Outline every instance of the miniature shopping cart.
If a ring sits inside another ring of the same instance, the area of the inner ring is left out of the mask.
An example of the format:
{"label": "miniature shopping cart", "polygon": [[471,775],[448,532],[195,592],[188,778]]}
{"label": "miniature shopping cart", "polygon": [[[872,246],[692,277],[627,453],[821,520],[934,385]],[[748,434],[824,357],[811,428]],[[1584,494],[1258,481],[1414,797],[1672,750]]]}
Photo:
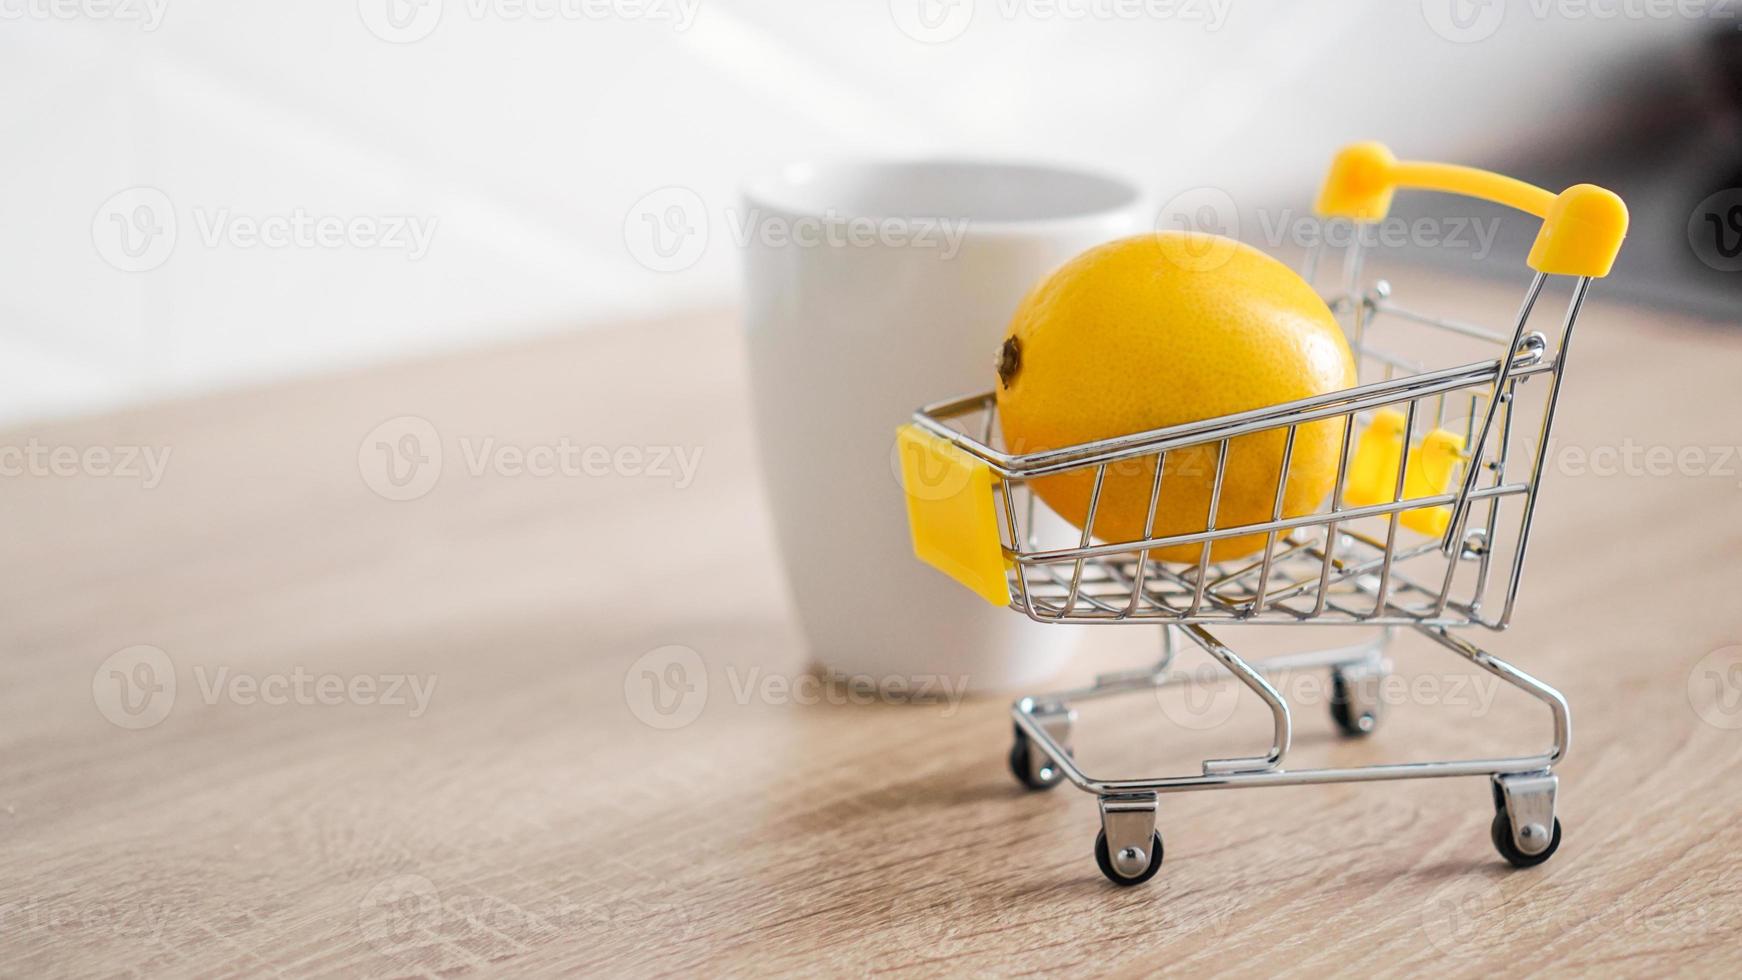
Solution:
{"label": "miniature shopping cart", "polygon": [[[982,596],[1046,624],[1161,624],[1164,655],[1153,668],[1101,676],[1091,687],[1016,701],[1010,764],[1018,781],[1038,791],[1067,780],[1099,798],[1102,827],[1095,844],[1097,864],[1112,882],[1134,886],[1155,876],[1164,855],[1155,817],[1159,794],[1204,789],[1487,775],[1493,788],[1492,844],[1516,867],[1547,861],[1561,843],[1554,768],[1568,750],[1571,732],[1567,703],[1555,689],[1460,637],[1459,627],[1506,628],[1514,610],[1570,340],[1591,279],[1607,275],[1626,231],[1627,210],[1616,194],[1585,183],[1554,193],[1503,176],[1453,165],[1398,161],[1379,143],[1351,145],[1336,157],[1316,204],[1320,219],[1353,230],[1384,220],[1396,188],[1436,190],[1487,199],[1543,219],[1527,262],[1534,271],[1511,329],[1496,329],[1400,308],[1385,281],[1363,279],[1364,235],[1348,235],[1339,281],[1323,294],[1348,335],[1361,372],[1357,387],[1257,410],[1038,452],[1012,455],[998,442],[995,397],[989,392],[926,406],[898,435],[916,554]],[[1315,769],[1284,768],[1294,729],[1289,705],[1270,679],[1283,670],[1329,669],[1332,719],[1346,736],[1366,736],[1379,721],[1389,642],[1406,627],[1543,702],[1552,713],[1553,745],[1531,755]],[[1181,635],[1264,701],[1274,722],[1267,755],[1206,760],[1198,773],[1154,778],[1106,779],[1088,775],[1073,757],[1071,734],[1077,702],[1180,683],[1171,660]],[[1215,461],[1208,514],[1197,501],[1197,531],[1135,540],[1103,540],[1092,529],[1104,491],[1149,480],[1106,480],[1120,466],[1153,469],[1144,528],[1169,506],[1161,473],[1169,454],[1195,452]],[[1271,520],[1231,526],[1216,523],[1230,444],[1255,433],[1284,433]],[[1212,624],[1350,624],[1374,628],[1356,645],[1250,662],[1208,630]],[[1340,429],[1341,449],[1333,491],[1314,512],[1285,516],[1283,488],[1298,426],[1327,421]],[[1049,512],[1028,484],[1038,478],[1076,472],[1092,476],[1086,524],[1080,531]],[[1268,544],[1251,558],[1211,562],[1212,541],[1261,534]],[[1565,310],[1545,335],[1531,324],[1544,291],[1567,294]],[[1196,544],[1202,552],[1195,564],[1155,561],[1152,552]],[[1472,349],[1443,368],[1430,367],[1422,349]],[[1325,244],[1309,254],[1304,278],[1316,280]]]}

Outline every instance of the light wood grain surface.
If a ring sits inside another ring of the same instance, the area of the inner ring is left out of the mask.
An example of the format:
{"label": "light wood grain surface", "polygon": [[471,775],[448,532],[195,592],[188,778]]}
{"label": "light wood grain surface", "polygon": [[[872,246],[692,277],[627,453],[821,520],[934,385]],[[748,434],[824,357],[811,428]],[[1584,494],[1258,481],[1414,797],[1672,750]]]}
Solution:
{"label": "light wood grain surface", "polygon": [[[1515,628],[1477,639],[1562,687],[1573,705],[1576,741],[1562,774],[1563,849],[1540,869],[1509,871],[1488,844],[1489,790],[1480,779],[1271,789],[1164,797],[1165,868],[1145,888],[1113,889],[1093,867],[1094,800],[1072,789],[1026,795],[1006,774],[1007,700],[869,705],[813,684],[784,593],[754,467],[741,349],[729,314],[649,323],[14,431],[0,446],[167,448],[162,481],[40,469],[0,479],[6,560],[0,572],[0,972],[9,975],[352,975],[1015,972],[1075,970],[1257,974],[1729,973],[1742,957],[1742,675],[1724,649],[1742,641],[1742,462],[1718,449],[1742,443],[1742,333],[1623,306],[1598,295],[1589,310],[1566,390],[1563,446],[1701,448],[1708,461],[1670,474],[1553,473]],[[1350,764],[1535,748],[1547,731],[1533,702],[1473,685],[1451,697],[1458,668],[1443,652],[1405,642],[1398,669],[1440,687],[1411,695],[1366,742],[1336,740],[1322,710],[1301,709],[1296,762]],[[1194,727],[1142,696],[1084,710],[1077,752],[1097,772],[1189,771],[1205,755],[1260,747],[1262,709],[1243,702],[1224,725]],[[696,477],[470,474],[467,453],[489,437],[510,445],[701,447]],[[370,430],[406,415],[428,421],[445,450],[440,481],[416,500],[388,501],[367,482]],[[633,665],[674,644],[702,658],[709,686],[698,717],[671,731],[651,726]],[[1148,653],[1149,631],[1109,630],[1081,655],[1073,673],[1131,665]],[[177,684],[165,718],[133,729],[166,702],[145,697],[138,646],[160,649]],[[1438,309],[1511,301],[1491,286],[1445,283]],[[1251,642],[1281,648],[1303,638],[1270,634]]]}

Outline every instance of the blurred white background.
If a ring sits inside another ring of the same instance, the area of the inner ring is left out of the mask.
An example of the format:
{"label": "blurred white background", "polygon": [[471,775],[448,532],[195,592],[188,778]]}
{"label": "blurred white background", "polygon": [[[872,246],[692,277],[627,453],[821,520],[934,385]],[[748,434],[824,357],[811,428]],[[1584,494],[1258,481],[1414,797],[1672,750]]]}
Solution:
{"label": "blurred white background", "polygon": [[[1588,133],[1606,101],[1625,97],[1625,66],[1674,57],[1689,37],[1736,25],[1635,0],[1585,4],[1420,0],[547,0],[305,0],[293,4],[204,0],[0,0],[1,214],[0,425],[337,367],[735,301],[738,257],[729,214],[745,176],[805,157],[954,155],[1068,161],[1137,177],[1159,196],[1210,183],[1245,201],[1295,201],[1304,209],[1331,151],[1352,139],[1381,138],[1405,155],[1498,165]],[[650,194],[675,185],[701,202],[706,234],[676,272],[650,269],[635,257]]]}

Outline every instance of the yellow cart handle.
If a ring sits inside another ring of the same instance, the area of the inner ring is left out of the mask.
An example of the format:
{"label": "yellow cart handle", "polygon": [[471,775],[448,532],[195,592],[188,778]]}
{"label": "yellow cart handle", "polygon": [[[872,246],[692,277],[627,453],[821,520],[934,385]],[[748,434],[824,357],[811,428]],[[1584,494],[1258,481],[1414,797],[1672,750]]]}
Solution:
{"label": "yellow cart handle", "polygon": [[1409,188],[1461,194],[1509,206],[1544,220],[1527,260],[1530,267],[1545,274],[1599,277],[1608,275],[1628,228],[1628,211],[1623,201],[1612,192],[1592,184],[1576,184],[1556,194],[1519,180],[1483,170],[1451,164],[1399,160],[1378,141],[1353,144],[1337,153],[1314,207],[1319,216],[1347,218],[1362,223],[1378,222],[1387,215],[1395,189]]}

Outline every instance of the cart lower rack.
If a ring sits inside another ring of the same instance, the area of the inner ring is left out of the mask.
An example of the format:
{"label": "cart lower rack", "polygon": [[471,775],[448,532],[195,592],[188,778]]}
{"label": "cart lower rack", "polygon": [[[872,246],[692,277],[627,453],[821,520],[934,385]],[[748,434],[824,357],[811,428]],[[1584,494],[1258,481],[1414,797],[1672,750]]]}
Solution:
{"label": "cart lower rack", "polygon": [[[1161,794],[1209,789],[1465,776],[1489,776],[1493,791],[1492,844],[1515,867],[1539,865],[1560,846],[1555,773],[1572,740],[1569,707],[1557,690],[1454,633],[1465,628],[1505,629],[1513,615],[1570,342],[1590,281],[1607,274],[1626,230],[1626,207],[1608,190],[1579,184],[1557,195],[1509,178],[1457,166],[1399,161],[1371,142],[1340,152],[1316,204],[1321,218],[1367,224],[1384,219],[1396,187],[1451,191],[1507,204],[1544,220],[1527,262],[1534,272],[1510,330],[1498,330],[1401,308],[1383,280],[1364,282],[1361,237],[1344,253],[1339,288],[1325,297],[1346,330],[1365,383],[1345,391],[1199,422],[1017,456],[997,447],[996,398],[988,392],[924,407],[899,436],[915,553],[984,597],[1044,623],[1161,625],[1165,654],[1153,668],[1101,677],[1090,687],[1016,701],[1010,767],[1021,783],[1038,791],[1067,782],[1099,797],[1102,827],[1094,848],[1101,871],[1116,884],[1137,885],[1156,875],[1164,855],[1155,812]],[[1271,677],[1284,670],[1329,670],[1333,718],[1344,735],[1373,733],[1380,718],[1379,684],[1391,669],[1387,647],[1401,629],[1411,630],[1547,705],[1553,724],[1550,744],[1528,755],[1316,769],[1287,769],[1294,717]],[[1074,759],[1070,737],[1081,701],[1178,684],[1172,658],[1182,636],[1267,705],[1274,723],[1266,755],[1205,760],[1196,774],[1106,780],[1087,774]],[[1208,509],[1199,531],[1133,540],[1097,540],[1092,533],[1096,509],[1114,473],[1151,473],[1146,528],[1166,506],[1162,475],[1170,457],[1197,458],[1215,466]],[[1270,520],[1219,527],[1216,521],[1231,441],[1266,432],[1281,432],[1282,459]],[[1251,624],[1367,626],[1374,633],[1357,645],[1249,662],[1206,627]],[[1304,424],[1341,427],[1336,486],[1316,512],[1284,516],[1283,493],[1296,433]],[[1092,479],[1085,530],[1070,528],[1039,502],[1029,482],[1069,472]],[[1432,338],[1474,345],[1484,352],[1461,366],[1428,370],[1394,341]],[[1565,310],[1551,336],[1530,326],[1550,277],[1572,279]],[[1212,563],[1211,544],[1223,538],[1253,535],[1265,539],[1257,558]],[[1446,478],[1407,486],[1405,476],[1438,458]],[[1159,562],[1153,552],[1197,546],[1196,564]],[[1310,255],[1306,278],[1315,279],[1323,247]]]}

